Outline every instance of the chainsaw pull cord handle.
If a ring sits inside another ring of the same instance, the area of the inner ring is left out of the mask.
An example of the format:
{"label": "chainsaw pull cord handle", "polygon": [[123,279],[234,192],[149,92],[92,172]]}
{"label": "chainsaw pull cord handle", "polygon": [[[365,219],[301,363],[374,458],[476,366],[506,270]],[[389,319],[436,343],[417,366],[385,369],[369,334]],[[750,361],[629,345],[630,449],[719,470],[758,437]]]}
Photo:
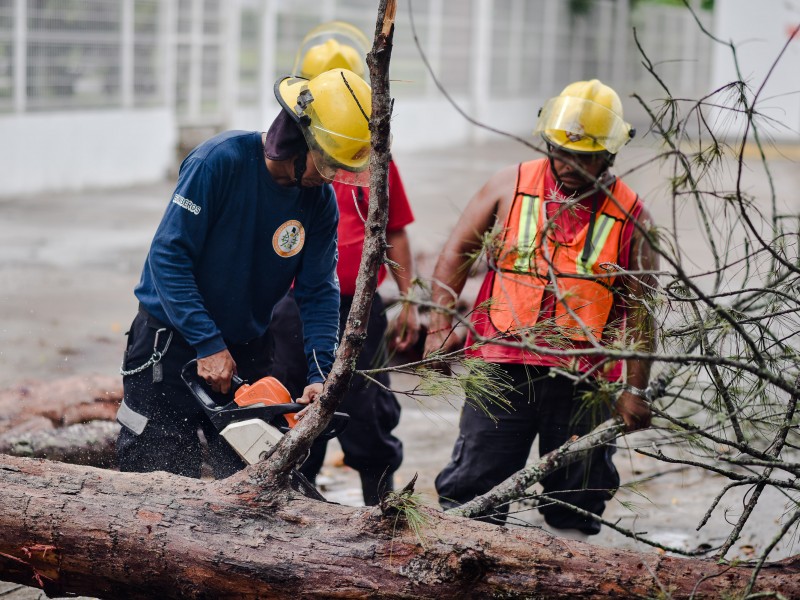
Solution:
{"label": "chainsaw pull cord handle", "polygon": [[[161,328],[156,331],[154,338],[153,353],[146,363],[139,367],[129,370],[124,369],[125,364],[123,363],[120,368],[120,376],[129,376],[137,374],[145,370],[150,367],[158,364],[167,352],[173,338],[173,331],[166,328]],[[163,350],[159,350],[159,343],[160,335],[165,331],[170,331],[165,344]]]}

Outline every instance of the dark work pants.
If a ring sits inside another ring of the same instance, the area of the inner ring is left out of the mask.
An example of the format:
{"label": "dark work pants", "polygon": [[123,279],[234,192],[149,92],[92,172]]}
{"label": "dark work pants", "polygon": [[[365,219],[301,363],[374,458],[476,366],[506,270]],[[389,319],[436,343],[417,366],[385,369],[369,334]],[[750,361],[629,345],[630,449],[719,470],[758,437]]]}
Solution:
{"label": "dark work pants", "polygon": [[[400,406],[394,393],[356,374],[338,409],[350,415],[349,424],[338,438],[344,454],[344,463],[360,473],[366,505],[375,505],[385,491],[392,489],[392,475],[401,464],[403,455],[402,442],[391,433],[400,420]],[[275,344],[273,375],[284,383],[295,397],[299,397],[306,384],[307,364],[303,348],[303,332],[298,307],[290,293],[276,306],[270,328]],[[375,293],[367,329],[367,337],[357,362],[356,369],[365,369],[383,366],[386,362],[385,335],[387,324],[383,303],[379,295]],[[313,445],[309,457],[299,470],[310,480],[314,481],[324,461],[327,441],[318,439]],[[342,296],[340,311],[340,330],[343,330],[352,302],[352,297]],[[389,387],[389,376],[385,373],[374,376],[383,385]]]}
{"label": "dark work pants", "polygon": [[[154,382],[154,371],[151,366],[139,373],[123,377],[124,396],[118,419],[123,426],[117,441],[117,449],[120,471],[148,472],[161,470],[189,477],[200,477],[202,461],[201,444],[197,429],[201,429],[208,443],[208,459],[216,478],[224,478],[244,468],[245,464],[224,439],[220,437],[181,378],[180,373],[184,365],[195,357],[195,350],[174,330],[169,345],[161,361],[164,381]],[[132,370],[147,362],[153,352],[156,334],[159,330],[159,351],[164,349],[170,330],[141,310],[135,318],[128,334],[128,345],[123,365],[123,370]],[[229,349],[237,365],[238,374],[246,381],[254,381],[269,374],[272,346],[270,337],[267,335],[248,344],[230,345]]]}
{"label": "dark work pants", "polygon": [[[462,410],[459,436],[454,446],[451,461],[436,478],[436,487],[442,507],[446,509],[457,506],[487,492],[525,466],[535,438],[539,436],[539,452],[542,456],[560,446],[572,436],[585,434],[609,415],[606,409],[593,413],[582,406],[579,395],[592,389],[589,384],[575,385],[573,381],[563,376],[549,376],[549,369],[517,365],[499,365],[512,380],[515,391],[505,396],[512,408],[504,409],[486,399],[482,400],[489,412],[496,418],[496,422],[469,401]],[[600,532],[600,525],[594,520],[547,501],[548,496],[571,504],[601,516],[607,501],[612,498],[621,481],[611,459],[616,447],[608,445],[594,449],[586,460],[567,466],[541,480],[544,494],[539,509],[545,520],[552,527],[578,529],[590,535]],[[507,508],[485,520],[504,523]]]}

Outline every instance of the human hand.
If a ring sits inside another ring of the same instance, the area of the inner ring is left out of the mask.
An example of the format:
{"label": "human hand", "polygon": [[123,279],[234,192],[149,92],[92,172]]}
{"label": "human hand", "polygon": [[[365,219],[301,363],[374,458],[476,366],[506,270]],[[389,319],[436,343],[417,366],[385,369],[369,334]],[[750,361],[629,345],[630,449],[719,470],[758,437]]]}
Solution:
{"label": "human hand", "polygon": [[627,432],[631,432],[649,427],[651,425],[652,413],[648,401],[643,398],[628,391],[623,390],[617,399],[615,407],[616,414],[621,417],[625,424]]}
{"label": "human hand", "polygon": [[416,305],[406,302],[398,316],[390,323],[389,328],[390,335],[389,340],[389,345],[390,349],[400,353],[405,352],[412,348],[418,340],[420,327],[418,310]]}
{"label": "human hand", "polygon": [[201,358],[197,359],[197,374],[209,384],[213,391],[226,394],[231,390],[231,378],[236,372],[236,364],[229,350],[225,349],[214,354]]}
{"label": "human hand", "polygon": [[308,384],[304,389],[302,397],[297,399],[296,402],[302,404],[309,404],[317,400],[322,395],[323,387],[323,383],[321,382]]}
{"label": "human hand", "polygon": [[296,402],[300,404],[306,404],[306,407],[296,414],[297,420],[302,419],[305,414],[310,408],[311,403],[315,402],[321,395],[323,390],[323,383],[319,382],[310,384],[305,387],[301,398],[296,399]]}
{"label": "human hand", "polygon": [[[462,344],[461,338],[456,334],[450,325],[447,326],[435,328],[427,332],[424,349],[423,357],[426,358],[435,353],[447,353],[458,349]],[[439,371],[447,376],[453,372],[450,367],[445,361],[437,361],[429,364],[429,368]]]}

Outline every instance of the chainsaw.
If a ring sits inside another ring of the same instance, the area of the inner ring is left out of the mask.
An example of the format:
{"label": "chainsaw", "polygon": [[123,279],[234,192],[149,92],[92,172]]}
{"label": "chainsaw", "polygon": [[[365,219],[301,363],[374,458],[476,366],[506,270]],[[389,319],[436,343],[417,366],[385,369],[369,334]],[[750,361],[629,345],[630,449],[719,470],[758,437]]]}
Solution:
{"label": "chainsaw", "polygon": [[[292,402],[290,393],[282,383],[273,377],[264,377],[250,385],[236,375],[232,376],[233,395],[212,394],[204,380],[196,374],[196,360],[191,360],[182,368],[181,377],[217,431],[248,466],[268,457],[283,435],[298,423],[297,413],[307,405]],[[290,480],[294,488],[305,495],[322,501],[326,500],[312,484],[296,469],[291,469]],[[331,439],[343,431],[349,419],[348,414],[336,412],[327,427],[320,435],[320,439]],[[222,403],[217,402],[215,398],[221,399]]]}

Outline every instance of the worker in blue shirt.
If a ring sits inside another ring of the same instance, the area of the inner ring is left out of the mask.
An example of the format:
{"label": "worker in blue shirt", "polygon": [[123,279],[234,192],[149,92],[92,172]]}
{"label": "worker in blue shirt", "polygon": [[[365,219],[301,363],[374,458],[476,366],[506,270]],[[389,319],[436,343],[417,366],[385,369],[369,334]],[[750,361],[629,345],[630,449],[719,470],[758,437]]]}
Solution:
{"label": "worker in blue shirt", "polygon": [[117,443],[120,470],[143,472],[160,470],[199,478],[202,461],[199,428],[208,441],[210,463],[217,478],[228,476],[245,465],[215,432],[180,377],[184,364],[196,358],[197,374],[216,392],[229,393],[233,374],[251,382],[270,374],[273,345],[268,329],[274,306],[293,284],[303,323],[308,375],[299,403],[310,403],[320,394],[333,361],[338,337],[339,287],[336,275],[338,209],[330,181],[364,185],[369,177],[371,91],[363,79],[347,69],[334,69],[310,80],[290,76],[277,81],[274,92],[283,109],[266,132],[229,131],[211,138],[194,149],[182,163],[176,187],[154,237],[135,293],[140,306],[131,326],[122,367],[124,397],[116,419],[123,425]]}

